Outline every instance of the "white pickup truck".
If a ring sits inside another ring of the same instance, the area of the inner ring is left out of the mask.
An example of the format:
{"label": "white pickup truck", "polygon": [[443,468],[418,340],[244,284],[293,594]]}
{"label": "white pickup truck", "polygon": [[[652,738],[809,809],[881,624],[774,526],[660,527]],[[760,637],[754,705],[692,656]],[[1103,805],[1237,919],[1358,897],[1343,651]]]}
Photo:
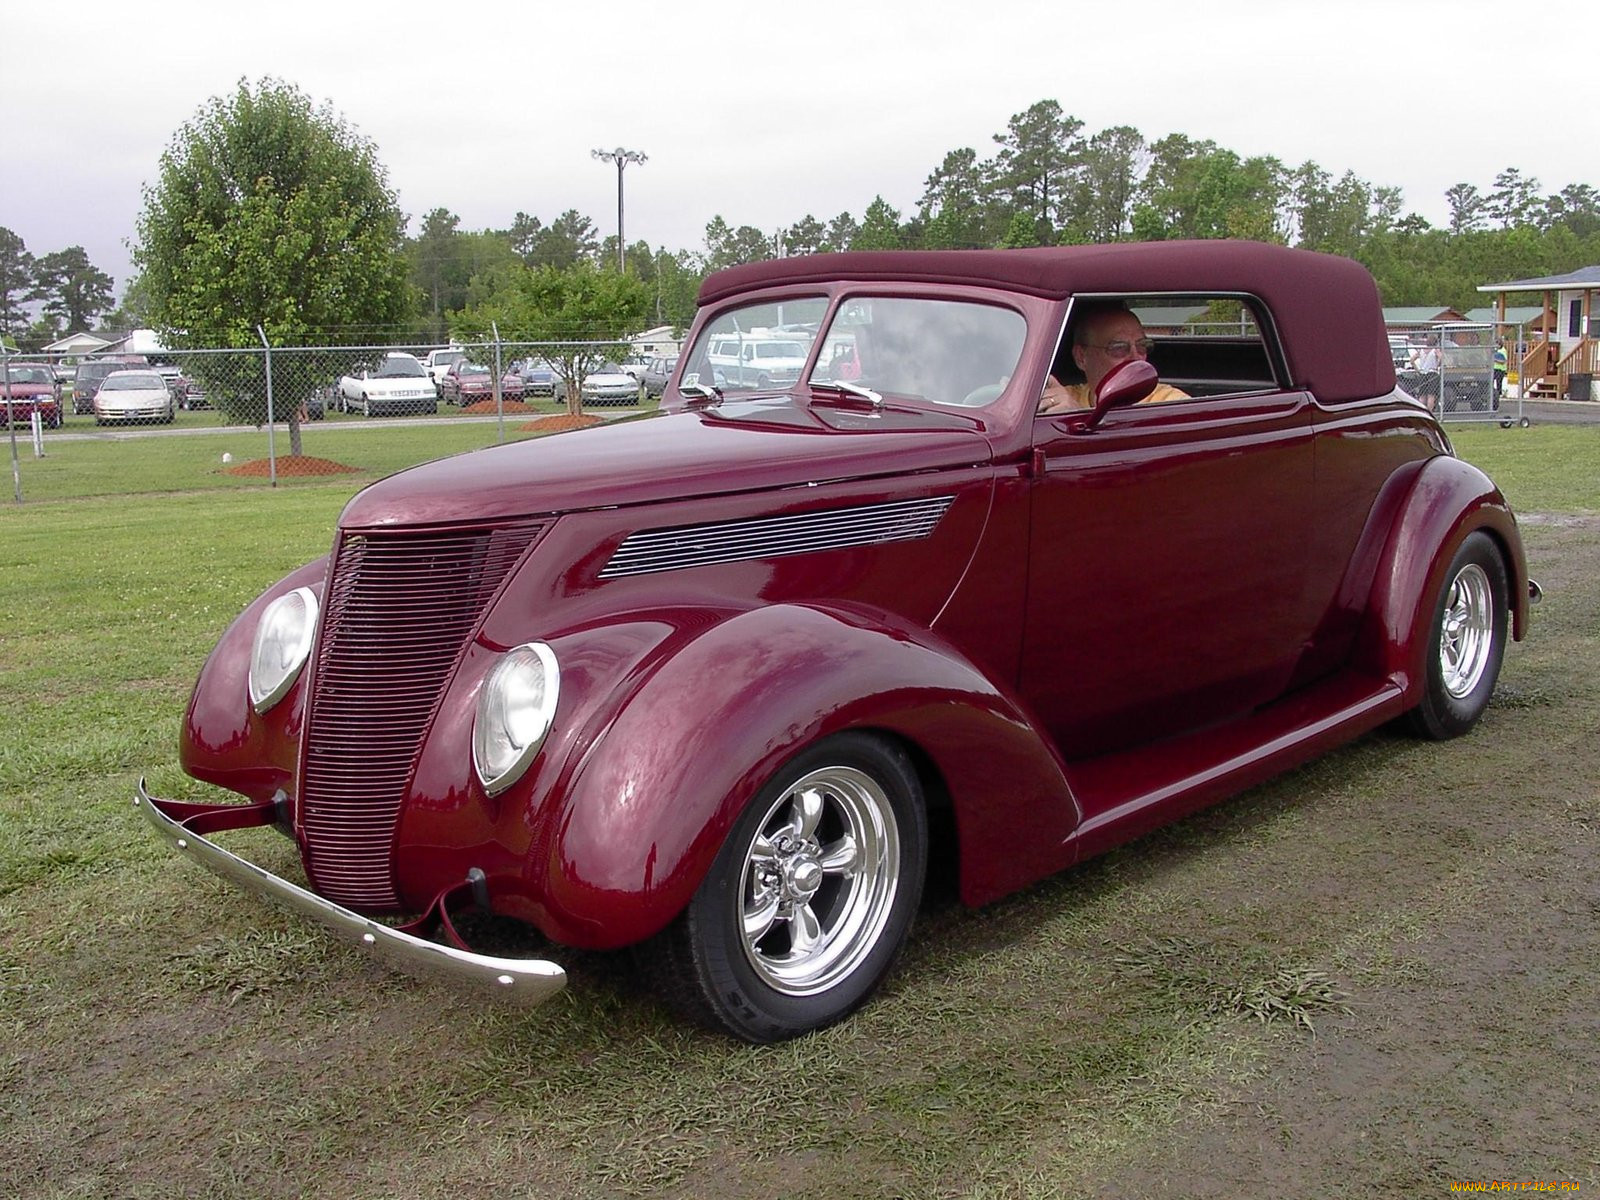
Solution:
{"label": "white pickup truck", "polygon": [[443,377],[450,365],[467,358],[466,351],[458,347],[449,347],[429,351],[423,360],[424,367],[436,386],[442,384]]}

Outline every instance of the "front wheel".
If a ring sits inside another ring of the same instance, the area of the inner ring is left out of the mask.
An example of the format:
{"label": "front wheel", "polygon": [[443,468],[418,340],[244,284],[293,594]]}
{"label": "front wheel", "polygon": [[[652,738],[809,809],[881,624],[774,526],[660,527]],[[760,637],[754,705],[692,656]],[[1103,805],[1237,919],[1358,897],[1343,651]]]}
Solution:
{"label": "front wheel", "polygon": [[1505,564],[1494,541],[1481,530],[1467,537],[1452,559],[1433,610],[1427,643],[1427,657],[1422,700],[1408,717],[1416,734],[1441,741],[1464,734],[1474,726],[1489,703],[1502,661],[1508,629],[1509,589]]}
{"label": "front wheel", "polygon": [[837,1022],[865,1001],[893,964],[919,905],[926,869],[928,832],[920,785],[905,752],[878,738],[849,732],[829,739],[801,753],[780,770],[739,817],[696,895],[674,924],[641,950],[641,960],[673,1007],[690,1018],[758,1043],[781,1041]]}

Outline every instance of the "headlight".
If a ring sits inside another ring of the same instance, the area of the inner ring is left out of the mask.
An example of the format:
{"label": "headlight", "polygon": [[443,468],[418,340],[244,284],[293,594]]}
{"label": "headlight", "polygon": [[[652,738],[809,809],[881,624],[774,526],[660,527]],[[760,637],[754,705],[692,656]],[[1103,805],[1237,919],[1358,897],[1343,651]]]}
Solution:
{"label": "headlight", "polygon": [[478,777],[491,797],[510,786],[523,774],[551,727],[558,697],[559,671],[553,651],[543,643],[528,643],[509,650],[492,671],[479,694],[473,730],[473,758]]}
{"label": "headlight", "polygon": [[280,597],[267,606],[257,627],[251,655],[248,685],[251,703],[258,714],[267,711],[286,694],[295,681],[309,654],[319,609],[317,598],[309,588],[301,587]]}

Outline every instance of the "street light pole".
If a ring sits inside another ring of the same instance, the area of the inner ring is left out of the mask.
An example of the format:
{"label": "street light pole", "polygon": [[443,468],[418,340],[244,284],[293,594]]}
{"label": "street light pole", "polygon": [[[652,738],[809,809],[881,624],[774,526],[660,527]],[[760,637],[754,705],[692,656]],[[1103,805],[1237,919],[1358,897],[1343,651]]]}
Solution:
{"label": "street light pole", "polygon": [[623,272],[625,265],[625,256],[623,184],[623,173],[626,166],[631,163],[642,164],[647,161],[647,154],[618,147],[614,150],[595,149],[591,152],[593,159],[615,163],[617,172],[618,240],[618,265],[619,273]]}

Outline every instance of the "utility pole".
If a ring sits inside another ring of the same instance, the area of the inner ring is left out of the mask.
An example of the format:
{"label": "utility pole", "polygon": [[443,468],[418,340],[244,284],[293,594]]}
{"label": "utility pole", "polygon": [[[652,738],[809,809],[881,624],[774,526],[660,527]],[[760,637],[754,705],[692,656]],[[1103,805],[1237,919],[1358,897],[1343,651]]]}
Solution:
{"label": "utility pole", "polygon": [[618,242],[618,265],[619,273],[623,272],[625,265],[623,174],[625,167],[631,163],[642,164],[647,161],[647,154],[618,147],[613,150],[596,149],[591,152],[593,159],[615,163],[617,174]]}

